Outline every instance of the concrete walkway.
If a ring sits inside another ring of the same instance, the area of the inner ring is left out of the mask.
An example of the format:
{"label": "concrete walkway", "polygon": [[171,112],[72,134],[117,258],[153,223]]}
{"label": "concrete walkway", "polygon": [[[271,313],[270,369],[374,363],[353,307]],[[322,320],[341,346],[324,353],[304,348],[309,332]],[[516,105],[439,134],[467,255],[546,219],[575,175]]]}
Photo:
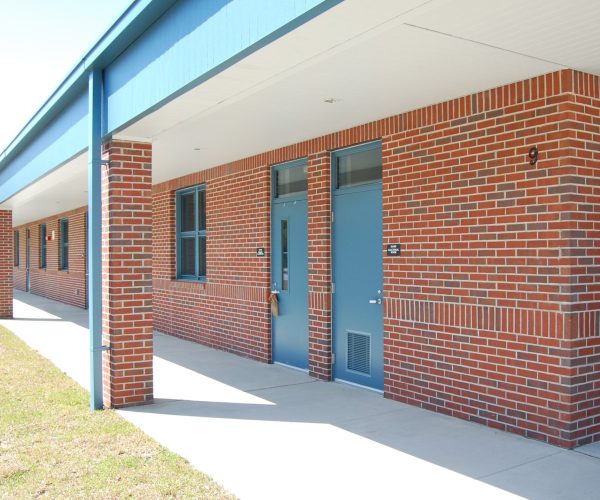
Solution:
{"label": "concrete walkway", "polygon": [[[155,335],[155,405],[119,411],[123,416],[170,449],[179,454],[243,499],[398,498],[507,498],[515,495],[530,498],[600,498],[600,443],[569,451],[387,400],[376,393],[342,384],[319,382],[300,372],[279,366],[262,364],[160,334]],[[15,290],[15,319],[0,322],[87,389],[88,385],[89,360],[86,311]]]}

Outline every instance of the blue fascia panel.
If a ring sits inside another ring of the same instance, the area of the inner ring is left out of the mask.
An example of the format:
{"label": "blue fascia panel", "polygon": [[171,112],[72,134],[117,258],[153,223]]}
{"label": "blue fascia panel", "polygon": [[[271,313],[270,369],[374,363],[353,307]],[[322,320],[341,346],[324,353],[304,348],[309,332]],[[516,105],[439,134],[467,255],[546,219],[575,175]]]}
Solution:
{"label": "blue fascia panel", "polygon": [[104,70],[104,102],[102,135],[106,137],[154,110],[250,54],[344,0],[192,0],[136,0],[81,60],[42,107],[0,156],[0,203],[4,201],[83,151],[87,148],[87,82],[90,69]]}
{"label": "blue fascia panel", "polygon": [[0,155],[0,171],[7,167],[12,160],[26,147],[34,140],[37,135],[55,119],[82,89],[87,89],[88,76],[89,70],[96,67],[101,69],[112,61],[139,37],[153,23],[167,10],[174,4],[176,0],[137,0],[115,21],[111,27],[92,47],[73,68],[59,86]]}
{"label": "blue fascia panel", "polygon": [[338,0],[236,0],[216,0],[212,1],[182,0],[166,12],[161,19],[105,69],[104,75],[107,118],[103,132],[107,135],[118,131],[238,61],[342,1]]}
{"label": "blue fascia panel", "polygon": [[49,173],[57,167],[80,153],[87,147],[87,119],[88,113],[87,92],[83,91],[69,104],[62,111],[32,142],[12,159],[4,169],[0,171],[0,202],[4,201],[32,183]]}

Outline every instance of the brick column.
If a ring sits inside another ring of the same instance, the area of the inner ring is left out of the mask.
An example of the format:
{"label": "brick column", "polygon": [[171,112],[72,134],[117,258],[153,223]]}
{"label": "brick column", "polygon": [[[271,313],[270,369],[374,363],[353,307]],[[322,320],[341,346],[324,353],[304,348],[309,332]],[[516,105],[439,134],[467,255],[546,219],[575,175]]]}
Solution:
{"label": "brick column", "polygon": [[153,358],[152,283],[152,220],[151,171],[152,149],[150,144],[116,141],[104,145],[103,157],[110,162],[103,168],[102,189],[102,294],[103,320],[103,342],[112,349],[104,355],[104,401],[106,407],[121,407],[151,403],[153,399]]}
{"label": "brick column", "polygon": [[330,381],[332,377],[331,355],[332,351],[331,292],[331,184],[330,153],[322,152],[308,157],[308,256],[309,316],[309,372],[311,376]]}
{"label": "brick column", "polygon": [[12,216],[12,211],[8,210],[0,210],[0,318],[12,318],[13,314],[13,241]]}

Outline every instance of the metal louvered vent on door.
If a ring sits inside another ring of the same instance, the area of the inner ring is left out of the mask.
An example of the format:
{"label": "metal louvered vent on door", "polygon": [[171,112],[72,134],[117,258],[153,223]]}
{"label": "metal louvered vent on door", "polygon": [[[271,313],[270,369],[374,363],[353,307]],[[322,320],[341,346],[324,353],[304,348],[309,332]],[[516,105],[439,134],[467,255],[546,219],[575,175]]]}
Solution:
{"label": "metal louvered vent on door", "polygon": [[371,366],[370,365],[370,335],[347,331],[347,369],[364,374],[370,375]]}

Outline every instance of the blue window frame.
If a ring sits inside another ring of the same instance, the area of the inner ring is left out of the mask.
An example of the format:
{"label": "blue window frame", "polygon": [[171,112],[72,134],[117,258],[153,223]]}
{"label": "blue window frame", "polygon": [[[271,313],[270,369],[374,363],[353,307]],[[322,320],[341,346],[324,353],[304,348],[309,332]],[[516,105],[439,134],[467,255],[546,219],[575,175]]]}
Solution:
{"label": "blue window frame", "polygon": [[187,280],[206,280],[206,210],[205,185],[200,185],[176,191],[176,232],[177,254],[177,278]]}
{"label": "blue window frame", "polygon": [[39,246],[40,250],[39,261],[39,268],[46,268],[46,261],[47,249],[46,236],[47,238],[46,225],[42,223],[39,227],[39,235],[40,239]]}
{"label": "blue window frame", "polygon": [[19,266],[19,231],[14,231],[14,266],[17,267]]}
{"label": "blue window frame", "polygon": [[69,265],[69,226],[68,219],[61,219],[59,224],[60,230],[60,242],[59,265],[59,269],[63,270],[67,270]]}

